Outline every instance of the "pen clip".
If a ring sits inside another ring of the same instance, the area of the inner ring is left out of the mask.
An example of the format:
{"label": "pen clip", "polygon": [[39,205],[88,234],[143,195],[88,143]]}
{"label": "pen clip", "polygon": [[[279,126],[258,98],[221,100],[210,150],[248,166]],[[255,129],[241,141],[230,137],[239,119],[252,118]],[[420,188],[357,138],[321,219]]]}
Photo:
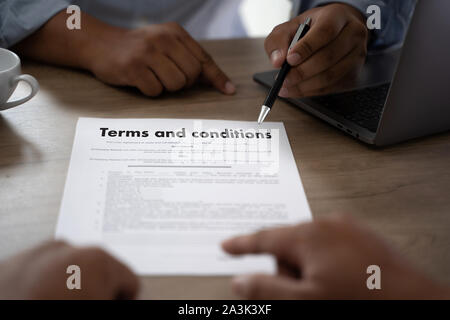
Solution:
{"label": "pen clip", "polygon": [[305,29],[306,25],[308,25],[311,23],[311,19],[309,16],[304,23],[300,24],[300,25],[289,47],[288,52],[293,48],[298,41],[299,41],[304,29]]}

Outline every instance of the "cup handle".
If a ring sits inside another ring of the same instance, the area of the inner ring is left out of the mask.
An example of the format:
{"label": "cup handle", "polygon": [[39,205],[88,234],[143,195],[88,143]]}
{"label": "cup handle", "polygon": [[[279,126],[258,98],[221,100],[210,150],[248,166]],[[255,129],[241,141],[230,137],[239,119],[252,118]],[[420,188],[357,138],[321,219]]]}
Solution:
{"label": "cup handle", "polygon": [[13,83],[14,84],[19,83],[17,82],[23,81],[27,82],[31,88],[31,92],[27,97],[14,101],[5,103],[5,104],[0,107],[1,110],[6,110],[14,107],[24,103],[28,101],[36,95],[39,90],[39,84],[38,82],[33,76],[24,74],[26,75],[19,75],[12,79]]}

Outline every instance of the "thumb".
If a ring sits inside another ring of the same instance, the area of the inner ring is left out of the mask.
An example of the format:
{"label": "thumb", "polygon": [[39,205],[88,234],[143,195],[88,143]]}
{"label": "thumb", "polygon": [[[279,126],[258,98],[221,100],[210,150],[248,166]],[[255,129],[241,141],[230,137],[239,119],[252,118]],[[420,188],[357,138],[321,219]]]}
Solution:
{"label": "thumb", "polygon": [[285,300],[302,299],[302,291],[301,280],[299,280],[278,275],[253,274],[255,275],[243,275],[233,278],[232,283],[232,289],[238,296],[252,300]]}
{"label": "thumb", "polygon": [[285,60],[288,53],[289,44],[294,36],[299,24],[296,17],[290,21],[286,22],[275,27],[273,30],[265,40],[264,45],[266,51],[271,61],[272,65],[276,68],[280,68]]}

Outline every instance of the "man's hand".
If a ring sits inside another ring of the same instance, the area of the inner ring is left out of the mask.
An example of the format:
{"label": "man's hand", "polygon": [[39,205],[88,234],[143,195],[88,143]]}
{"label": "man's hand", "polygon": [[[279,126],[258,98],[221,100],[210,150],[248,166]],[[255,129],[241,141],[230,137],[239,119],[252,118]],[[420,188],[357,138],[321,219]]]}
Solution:
{"label": "man's hand", "polygon": [[[348,219],[341,218],[318,221],[301,225],[259,232],[252,235],[234,238],[223,243],[223,248],[229,253],[234,255],[267,253],[276,257],[279,272],[275,275],[248,275],[235,278],[232,283],[234,291],[240,296],[250,299],[429,299],[450,298],[450,291],[437,285],[412,268],[375,235],[369,231],[356,225]],[[370,275],[365,272],[370,265],[378,265],[381,269],[381,290],[368,290],[366,283],[367,279]]]}
{"label": "man's hand", "polygon": [[[345,76],[356,71],[364,64],[367,53],[368,32],[363,15],[356,9],[346,4],[330,4],[325,6],[312,9],[289,21],[276,27],[265,41],[265,49],[274,67],[279,69],[285,60],[293,67],[285,81],[279,95],[292,98],[317,95],[332,92],[334,85]],[[308,16],[312,18],[311,30],[288,52],[289,45],[297,30],[299,25],[305,21]]]}
{"label": "man's hand", "polygon": [[236,90],[235,86],[209,55],[182,27],[175,23],[169,23],[154,25],[132,30],[115,27],[102,22],[95,18],[83,13],[81,30],[71,31],[66,28],[66,12],[60,12],[46,23],[43,27],[17,45],[14,50],[23,55],[42,61],[54,64],[86,69],[95,74],[98,78],[106,83],[113,85],[137,87],[143,93],[152,97],[160,95],[164,91],[176,91],[190,86],[200,79],[205,80],[224,94],[234,94]]}
{"label": "man's hand", "polygon": [[191,86],[201,77],[224,94],[235,94],[235,88],[229,79],[204,49],[179,25],[175,23],[164,23],[166,24],[153,25],[130,31],[120,32],[103,42],[98,42],[96,47],[91,49],[95,52],[89,68],[100,80],[113,85],[135,86],[143,93],[152,97],[160,95],[164,90],[172,92]]}
{"label": "man's hand", "polygon": [[[86,248],[78,249],[61,242],[50,242],[23,253],[0,264],[0,299],[134,299],[138,290],[138,281],[135,275],[124,265],[105,252],[96,248]],[[66,272],[68,265],[78,265],[81,270],[81,290],[69,290],[66,284],[67,278],[71,275]]]}

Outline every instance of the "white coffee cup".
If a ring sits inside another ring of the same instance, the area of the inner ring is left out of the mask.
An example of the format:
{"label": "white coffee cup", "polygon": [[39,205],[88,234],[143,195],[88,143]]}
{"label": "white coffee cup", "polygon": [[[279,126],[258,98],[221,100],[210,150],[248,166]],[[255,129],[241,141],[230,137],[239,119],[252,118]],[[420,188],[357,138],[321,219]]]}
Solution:
{"label": "white coffee cup", "polygon": [[[21,65],[20,58],[14,53],[6,49],[0,48],[0,110],[4,110],[15,107],[28,101],[36,95],[39,90],[39,85],[36,79],[29,75],[21,75]],[[7,102],[12,95],[20,81],[24,81],[28,83],[31,88],[31,93],[26,97],[15,101]]]}

